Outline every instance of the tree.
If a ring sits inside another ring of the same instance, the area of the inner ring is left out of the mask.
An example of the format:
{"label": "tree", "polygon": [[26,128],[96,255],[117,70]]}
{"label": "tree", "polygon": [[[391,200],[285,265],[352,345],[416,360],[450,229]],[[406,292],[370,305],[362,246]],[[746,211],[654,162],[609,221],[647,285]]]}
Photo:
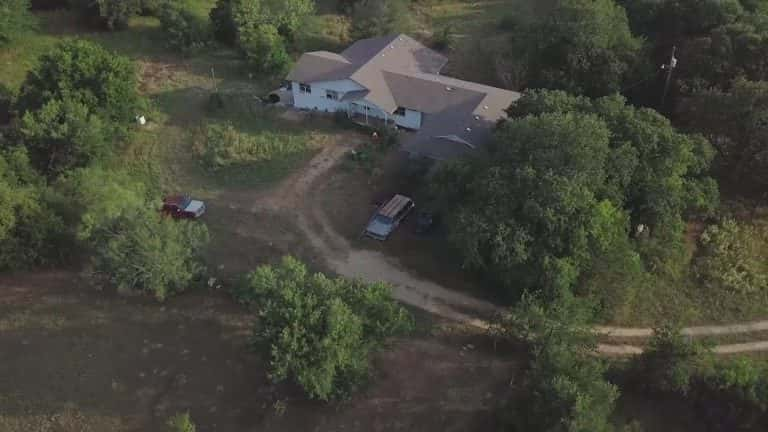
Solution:
{"label": "tree", "polygon": [[397,33],[407,33],[412,29],[413,25],[411,18],[411,13],[408,0],[359,0],[351,7],[352,27],[350,31],[352,39],[360,39]]}
{"label": "tree", "polygon": [[[291,41],[305,20],[314,11],[314,3],[310,0],[218,0],[216,5],[210,13],[214,34],[218,40],[230,44],[238,44],[242,40],[252,40],[260,26],[269,25],[277,28],[281,37]],[[244,33],[250,37],[240,38]]]}
{"label": "tree", "polygon": [[619,394],[617,388],[605,379],[606,366],[596,355],[596,338],[588,325],[590,318],[589,305],[566,294],[552,302],[544,302],[527,295],[495,328],[495,334],[527,342],[531,355],[531,361],[520,388],[506,405],[504,416],[508,431],[585,431],[606,432],[614,430],[609,420]]}
{"label": "tree", "polygon": [[705,345],[687,339],[681,334],[679,329],[673,326],[665,325],[654,330],[654,334],[644,352],[633,360],[632,374],[644,389],[651,392],[672,393],[683,395],[688,393],[695,378],[698,374],[705,373],[712,365],[712,358],[711,353]]}
{"label": "tree", "polygon": [[[0,269],[19,269],[35,264],[41,264],[53,258],[53,242],[62,229],[61,220],[51,212],[43,198],[44,182],[31,167],[25,149],[18,147],[3,150],[0,156]],[[0,142],[4,138],[0,134]]]}
{"label": "tree", "polygon": [[765,366],[746,358],[740,358],[721,362],[710,372],[700,376],[694,386],[692,398],[697,413],[710,430],[718,432],[735,431],[765,430],[768,425],[768,380]]}
{"label": "tree", "polygon": [[107,156],[111,149],[109,135],[101,119],[90,112],[83,104],[67,100],[50,100],[40,110],[27,112],[21,120],[20,130],[24,145],[28,148],[35,167],[46,176],[53,178],[70,169],[86,166],[91,162]]}
{"label": "tree", "polygon": [[612,0],[557,0],[549,13],[543,13],[528,23],[514,27],[511,35],[513,56],[524,59],[527,67],[526,87],[561,89],[574,93],[592,96],[600,96],[619,91],[625,79],[639,60],[642,44],[641,40],[633,36],[630,31],[625,10]]}
{"label": "tree", "polygon": [[250,31],[241,35],[240,45],[249,63],[259,73],[278,75],[285,71],[290,59],[285,47],[282,37],[278,34],[278,29],[271,25],[263,24]]}
{"label": "tree", "polygon": [[143,102],[138,93],[138,85],[136,69],[128,58],[110,53],[96,44],[83,40],[68,40],[60,43],[49,52],[41,56],[38,66],[29,72],[21,87],[16,106],[21,115],[41,109],[52,100],[66,100],[81,104],[87,108],[89,112],[94,113],[115,124],[115,128],[125,128],[143,106]]}
{"label": "tree", "polygon": [[34,26],[35,22],[34,16],[30,12],[30,0],[0,0],[0,46],[4,45],[20,37],[25,32]]}
{"label": "tree", "polygon": [[83,18],[92,23],[106,28],[112,30],[123,29],[127,27],[129,19],[134,15],[140,11],[142,5],[139,0],[70,0],[70,3],[82,14]]}
{"label": "tree", "polygon": [[91,238],[92,245],[95,251],[94,266],[96,274],[103,277],[120,290],[140,290],[152,294],[158,301],[163,301],[169,296],[186,289],[204,270],[200,257],[202,248],[208,242],[208,232],[204,225],[191,221],[178,221],[159,215],[155,209],[147,208],[139,208],[121,215],[98,228]]}
{"label": "tree", "polygon": [[310,274],[303,264],[291,257],[285,257],[279,266],[262,266],[248,275],[235,294],[240,301],[251,304],[257,309],[261,321],[255,331],[255,343],[270,353],[271,378],[277,382],[289,378],[301,385],[310,397],[325,400],[347,396],[367,378],[369,353],[390,336],[408,331],[413,326],[409,314],[392,300],[388,286],[380,283],[368,284],[355,280],[331,279],[320,273]]}
{"label": "tree", "polygon": [[717,150],[716,162],[725,179],[748,189],[768,185],[768,81],[753,82],[740,79],[735,81],[729,92],[716,89],[700,92],[687,102],[683,117],[689,128],[705,133]]}
{"label": "tree", "polygon": [[183,4],[171,2],[167,2],[159,10],[158,14],[162,28],[166,35],[168,47],[186,53],[192,52],[203,47],[208,43],[210,38],[208,29],[205,23],[201,22],[199,18],[187,9]]}
{"label": "tree", "polygon": [[133,174],[125,170],[115,169],[108,169],[98,165],[77,169],[66,173],[55,185],[61,204],[58,213],[63,215],[68,226],[73,227],[77,239],[85,241],[91,241],[101,228],[107,226],[113,221],[139,208],[150,207],[152,193],[144,182]]}

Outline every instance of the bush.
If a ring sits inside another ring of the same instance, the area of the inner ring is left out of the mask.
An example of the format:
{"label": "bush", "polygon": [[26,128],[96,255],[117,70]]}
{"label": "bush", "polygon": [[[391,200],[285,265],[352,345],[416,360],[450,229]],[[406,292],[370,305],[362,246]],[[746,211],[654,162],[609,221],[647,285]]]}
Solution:
{"label": "bush", "polygon": [[139,11],[141,5],[140,0],[71,0],[71,5],[80,12],[83,18],[91,24],[111,30],[117,30],[126,28],[128,24],[129,19]]}
{"label": "bush", "polygon": [[173,416],[167,420],[168,432],[196,432],[196,427],[190,416],[188,412],[183,414],[180,413]]}
{"label": "bush", "polygon": [[29,72],[20,90],[16,106],[20,115],[40,109],[50,101],[67,99],[84,105],[91,113],[95,113],[113,122],[116,128],[125,129],[135,116],[145,105],[138,93],[137,73],[134,65],[128,58],[110,53],[95,43],[83,40],[70,40],[60,43],[40,58],[38,66]]}
{"label": "bush", "polygon": [[29,0],[0,0],[0,46],[1,46],[21,37],[24,33],[34,26],[35,20],[30,11],[31,6]]}
{"label": "bush", "polygon": [[206,168],[216,170],[226,167],[264,162],[287,156],[304,152],[306,148],[306,138],[300,135],[298,136],[284,133],[268,131],[262,131],[257,134],[250,134],[238,131],[232,123],[228,122],[223,124],[213,124],[205,127],[202,138],[195,143],[195,150],[200,156]]}
{"label": "bush", "polygon": [[706,296],[719,307],[742,312],[742,313],[763,311],[766,304],[765,298],[768,288],[768,226],[764,222],[748,223],[738,223],[732,219],[725,219],[718,224],[708,227],[701,236],[699,255],[694,262],[694,271],[703,288],[706,288]]}
{"label": "bush", "polygon": [[452,27],[448,25],[444,26],[434,37],[433,44],[436,49],[446,51],[452,51],[455,47],[456,39],[454,31]]}
{"label": "bush", "polygon": [[160,11],[159,16],[162,28],[166,36],[166,43],[169,48],[178,50],[184,53],[190,53],[205,47],[210,38],[206,24],[200,21],[199,18],[188,10],[182,4],[170,2],[164,5]]}
{"label": "bush", "polygon": [[139,290],[153,295],[157,300],[164,301],[167,297],[184,290],[198,277],[202,275],[204,268],[200,260],[201,250],[208,240],[208,232],[205,225],[192,221],[179,221],[166,217],[162,217],[155,209],[139,208],[126,213],[100,226],[96,229],[91,241],[95,250],[94,265],[96,275],[101,276],[121,290]]}
{"label": "bush", "polygon": [[138,0],[138,10],[141,15],[146,16],[159,16],[161,11],[169,4],[174,4],[175,6],[177,0]]}
{"label": "bush", "polygon": [[255,343],[271,354],[271,378],[278,382],[289,378],[301,385],[310,397],[325,400],[347,397],[367,379],[369,353],[382,344],[386,337],[411,331],[413,323],[409,314],[392,299],[389,287],[381,283],[367,284],[361,281],[339,278],[331,279],[320,273],[310,274],[302,263],[291,257],[285,257],[279,266],[262,266],[248,275],[234,295],[242,302],[250,304],[258,310],[260,321],[255,331]]}
{"label": "bush", "polygon": [[233,5],[231,0],[217,0],[215,7],[210,11],[209,15],[214,36],[219,41],[228,45],[234,45],[237,40],[238,29],[233,17],[232,10]]}

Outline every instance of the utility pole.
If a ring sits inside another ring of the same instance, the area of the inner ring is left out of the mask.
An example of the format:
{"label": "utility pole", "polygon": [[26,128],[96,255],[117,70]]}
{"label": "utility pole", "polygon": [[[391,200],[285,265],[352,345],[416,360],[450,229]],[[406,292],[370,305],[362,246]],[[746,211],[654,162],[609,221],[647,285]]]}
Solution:
{"label": "utility pole", "polygon": [[668,64],[663,64],[661,67],[662,70],[666,70],[666,75],[664,87],[660,105],[658,110],[663,110],[663,108],[669,88],[671,81],[672,74],[674,70],[677,66],[677,58],[675,57],[676,51],[676,46],[673,45],[671,50],[670,59]]}

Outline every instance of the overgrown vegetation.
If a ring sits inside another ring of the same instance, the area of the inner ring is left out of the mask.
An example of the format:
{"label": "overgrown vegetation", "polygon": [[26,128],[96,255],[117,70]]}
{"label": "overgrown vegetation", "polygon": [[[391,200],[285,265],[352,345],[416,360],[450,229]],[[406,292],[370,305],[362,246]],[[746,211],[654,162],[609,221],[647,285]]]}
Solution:
{"label": "overgrown vegetation", "polygon": [[332,279],[320,273],[311,274],[302,262],[286,256],[278,266],[262,266],[248,275],[235,293],[237,299],[252,306],[258,311],[260,322],[254,333],[255,344],[270,355],[271,378],[276,381],[290,379],[298,383],[310,397],[323,400],[345,398],[365,383],[368,373],[370,352],[380,346],[387,337],[408,332],[413,328],[413,321],[409,314],[392,299],[388,286],[381,283],[368,283],[340,278]]}
{"label": "overgrown vegetation", "polygon": [[31,5],[29,0],[0,0],[0,48],[21,37],[35,26],[35,19],[30,10]]}
{"label": "overgrown vegetation", "polygon": [[212,38],[210,33],[208,24],[202,20],[188,9],[184,4],[173,2],[167,2],[157,11],[161,26],[167,37],[167,44],[169,48],[189,54],[199,50],[207,46]]}
{"label": "overgrown vegetation", "polygon": [[588,325],[591,319],[587,305],[570,296],[564,296],[554,302],[542,302],[526,295],[520,303],[493,328],[494,336],[525,342],[530,353],[530,362],[521,383],[510,400],[506,401],[500,412],[507,431],[613,431],[614,427],[609,419],[619,394],[617,388],[605,379],[606,364],[596,356],[596,340]]}
{"label": "overgrown vegetation", "polygon": [[[579,286],[586,286],[591,295],[602,302],[629,295],[625,290],[663,253],[654,244],[668,245],[681,242],[683,215],[690,211],[711,212],[717,204],[717,186],[704,174],[713,153],[709,144],[703,137],[680,134],[659,113],[626,105],[624,98],[613,96],[594,100],[551,91],[529,91],[509,109],[511,120],[500,126],[488,156],[449,165],[435,176],[433,189],[445,208],[454,208],[449,223],[453,240],[462,251],[467,266],[492,273],[503,286],[520,291],[541,291],[554,298]],[[588,275],[602,260],[611,260],[613,276],[624,283],[594,286]],[[640,238],[629,237],[640,227]]]}
{"label": "overgrown vegetation", "polygon": [[645,352],[631,361],[629,367],[623,370],[622,385],[641,389],[651,397],[659,395],[678,398],[694,410],[707,426],[709,431],[749,431],[764,430],[768,425],[768,380],[764,363],[746,358],[715,360],[707,346],[684,337],[674,327],[661,327],[655,334]]}

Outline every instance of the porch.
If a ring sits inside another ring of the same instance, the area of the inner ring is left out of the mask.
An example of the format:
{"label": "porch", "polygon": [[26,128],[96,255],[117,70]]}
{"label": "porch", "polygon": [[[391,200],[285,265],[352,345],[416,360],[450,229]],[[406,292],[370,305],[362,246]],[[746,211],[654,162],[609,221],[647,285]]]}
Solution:
{"label": "porch", "polygon": [[353,102],[348,105],[347,116],[355,123],[364,126],[375,128],[393,128],[397,126],[394,119],[385,112],[369,106],[356,103]]}

